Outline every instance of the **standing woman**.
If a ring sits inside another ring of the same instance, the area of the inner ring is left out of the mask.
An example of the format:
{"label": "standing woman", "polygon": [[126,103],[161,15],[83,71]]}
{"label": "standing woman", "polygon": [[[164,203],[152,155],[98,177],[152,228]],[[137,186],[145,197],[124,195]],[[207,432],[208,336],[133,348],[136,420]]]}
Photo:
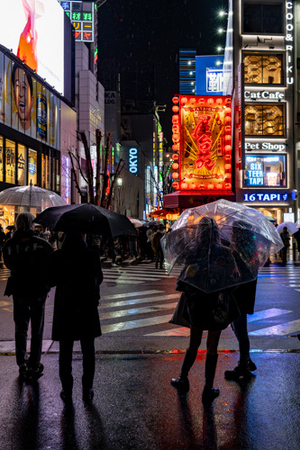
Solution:
{"label": "standing woman", "polygon": [[[218,357],[218,345],[222,329],[228,325],[229,308],[225,307],[230,303],[230,289],[220,289],[210,293],[206,293],[197,288],[197,279],[204,279],[207,286],[217,285],[223,279],[236,278],[236,267],[230,249],[221,244],[218,226],[213,218],[203,217],[199,223],[196,238],[190,246],[184,267],[177,281],[176,290],[184,292],[186,301],[185,310],[182,315],[186,322],[190,323],[190,337],[189,346],[186,351],[180,374],[177,378],[172,378],[171,384],[179,390],[188,391],[189,387],[188,374],[196,359],[198,350],[202,339],[203,330],[208,330],[206,345],[207,349],[205,368],[205,384],[202,394],[202,403],[209,405],[219,394],[219,389],[213,387]],[[233,311],[229,313],[238,315],[238,311]],[[211,267],[211,272],[207,271],[207,267]]]}
{"label": "standing woman", "polygon": [[84,401],[92,400],[94,395],[93,388],[93,383],[95,368],[95,354],[94,339],[101,335],[100,321],[97,309],[100,297],[99,287],[103,279],[99,256],[96,250],[88,249],[83,234],[75,232],[66,233],[62,248],[54,252],[49,259],[48,270],[49,283],[56,288],[52,335],[52,339],[59,342],[59,374],[62,385],[61,398],[65,401],[71,400],[73,384],[72,367],[72,355],[74,340],[80,340],[83,357],[82,393]]}

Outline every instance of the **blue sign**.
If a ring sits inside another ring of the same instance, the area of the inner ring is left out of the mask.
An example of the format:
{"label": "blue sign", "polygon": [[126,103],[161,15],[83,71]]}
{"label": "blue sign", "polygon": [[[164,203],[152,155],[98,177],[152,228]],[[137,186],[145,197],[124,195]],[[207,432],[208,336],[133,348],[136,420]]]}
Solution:
{"label": "blue sign", "polygon": [[258,202],[256,201],[263,202],[276,202],[287,201],[289,197],[289,193],[274,193],[276,192],[270,193],[263,193],[259,192],[257,193],[253,193],[249,194],[249,193],[244,194],[244,201],[247,202]]}
{"label": "blue sign", "polygon": [[196,56],[195,60],[196,76],[196,95],[223,95],[223,64],[224,56],[218,56],[212,55],[210,56]]}

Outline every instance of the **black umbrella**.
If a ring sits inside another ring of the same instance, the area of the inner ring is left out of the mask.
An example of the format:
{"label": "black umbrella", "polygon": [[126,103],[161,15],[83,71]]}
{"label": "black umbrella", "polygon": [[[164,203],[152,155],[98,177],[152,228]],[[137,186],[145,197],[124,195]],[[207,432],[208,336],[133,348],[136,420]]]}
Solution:
{"label": "black umbrella", "polygon": [[127,217],[123,215],[89,203],[85,203],[83,204],[77,204],[48,208],[38,215],[34,221],[35,222],[54,231],[79,231],[85,233],[89,233],[101,235],[109,235],[113,237],[124,235],[137,234],[136,229]]}

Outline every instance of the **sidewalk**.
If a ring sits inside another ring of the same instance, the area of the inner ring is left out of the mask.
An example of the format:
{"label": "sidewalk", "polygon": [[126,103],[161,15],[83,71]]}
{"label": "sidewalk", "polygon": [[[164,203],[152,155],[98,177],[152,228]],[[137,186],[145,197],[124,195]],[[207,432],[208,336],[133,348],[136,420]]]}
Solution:
{"label": "sidewalk", "polygon": [[221,392],[211,408],[204,408],[200,399],[204,381],[204,355],[200,354],[190,373],[191,388],[188,395],[179,395],[170,384],[170,379],[179,374],[183,358],[183,354],[135,355],[96,355],[95,397],[92,405],[84,405],[81,398],[81,356],[75,354],[73,364],[74,382],[73,405],[66,408],[59,396],[61,388],[58,375],[58,354],[47,354],[43,356],[45,374],[35,385],[19,385],[17,377],[18,373],[14,356],[0,357],[0,446],[2,450],[20,449],[29,450],[63,449],[90,450],[94,449],[123,450],[204,449],[299,450],[300,430],[299,424],[300,410],[298,376],[300,368],[299,355],[291,353],[264,353],[252,355],[258,367],[257,374],[250,382],[228,382],[224,380],[224,371],[235,366],[239,354],[222,352],[219,357],[215,386],[220,388]]}

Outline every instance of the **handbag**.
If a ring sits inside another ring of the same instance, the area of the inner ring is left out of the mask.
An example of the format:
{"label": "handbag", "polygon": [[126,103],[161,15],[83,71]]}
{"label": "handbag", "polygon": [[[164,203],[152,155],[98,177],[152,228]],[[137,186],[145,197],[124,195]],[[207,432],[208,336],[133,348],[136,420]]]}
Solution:
{"label": "handbag", "polygon": [[169,323],[179,325],[185,327],[190,328],[191,326],[190,322],[187,320],[188,314],[186,306],[186,296],[184,292],[182,292],[172,317]]}

